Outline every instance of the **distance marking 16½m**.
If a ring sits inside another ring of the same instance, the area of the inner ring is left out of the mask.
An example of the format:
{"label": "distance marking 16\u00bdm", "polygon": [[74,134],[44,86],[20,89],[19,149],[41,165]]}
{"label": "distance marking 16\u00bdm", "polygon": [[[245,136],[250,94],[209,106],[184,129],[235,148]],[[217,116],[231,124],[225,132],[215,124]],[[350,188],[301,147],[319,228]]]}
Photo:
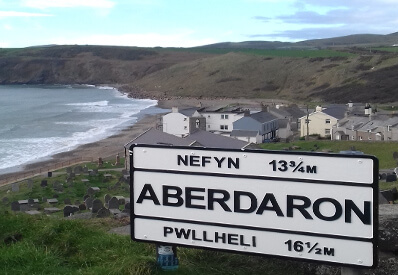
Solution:
{"label": "distance marking 16\u00bdm", "polygon": [[268,165],[272,165],[272,167],[273,171],[277,171],[286,172],[290,169],[293,173],[297,172],[315,174],[317,173],[317,166],[315,165],[304,165],[303,161],[298,162],[294,161],[278,160],[280,161],[274,160],[268,163],[270,164]]}
{"label": "distance marking 16\u00bdm", "polygon": [[334,248],[326,247],[318,247],[319,243],[317,242],[314,244],[310,242],[297,241],[293,241],[289,239],[285,243],[287,246],[288,251],[305,252],[309,254],[313,253],[314,254],[318,255],[333,256],[335,255],[335,250]]}

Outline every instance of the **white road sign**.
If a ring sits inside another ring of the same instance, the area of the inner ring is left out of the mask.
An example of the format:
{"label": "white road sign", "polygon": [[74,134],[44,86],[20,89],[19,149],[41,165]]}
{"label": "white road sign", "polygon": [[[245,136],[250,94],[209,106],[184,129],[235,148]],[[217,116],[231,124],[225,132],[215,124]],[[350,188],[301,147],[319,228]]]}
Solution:
{"label": "white road sign", "polygon": [[[374,163],[373,159],[357,155],[353,157],[345,155],[332,155],[316,153],[289,154],[283,151],[269,151],[267,154],[260,150],[250,152],[238,150],[229,152],[212,150],[199,150],[193,147],[183,148],[165,147],[165,148],[139,147],[133,151],[134,165],[137,168],[154,169],[161,169],[175,171],[214,173],[219,173],[237,175],[278,177],[294,179],[303,179],[325,181],[331,181],[364,183],[373,184]],[[353,173],[353,171],[362,171],[359,173]]]}
{"label": "white road sign", "polygon": [[131,174],[132,183],[131,196],[133,203],[131,212],[132,222],[132,239],[139,241],[146,241],[235,251],[334,263],[346,265],[374,267],[376,263],[377,217],[377,180],[378,162],[376,158],[369,156],[304,153],[292,153],[271,151],[207,149],[202,148],[134,145],[130,148],[132,153]]}

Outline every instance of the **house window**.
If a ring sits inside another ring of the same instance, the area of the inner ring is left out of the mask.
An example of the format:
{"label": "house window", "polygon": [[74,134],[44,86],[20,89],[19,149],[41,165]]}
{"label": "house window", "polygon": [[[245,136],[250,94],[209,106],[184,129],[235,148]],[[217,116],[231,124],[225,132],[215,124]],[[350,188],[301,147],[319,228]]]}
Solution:
{"label": "house window", "polygon": [[326,119],[325,122],[326,124],[330,124],[331,123],[330,119]]}
{"label": "house window", "polygon": [[184,120],[185,121],[188,119],[185,117]]}
{"label": "house window", "polygon": [[210,128],[210,125],[208,125],[208,128]]}
{"label": "house window", "polygon": [[387,127],[387,131],[389,131],[390,133],[392,125],[388,125]]}
{"label": "house window", "polygon": [[325,135],[330,135],[330,129],[325,129]]}
{"label": "house window", "polygon": [[355,136],[352,136],[352,140],[355,140]]}
{"label": "house window", "polygon": [[229,116],[227,114],[225,115],[221,115],[221,119],[228,119]]}
{"label": "house window", "polygon": [[228,125],[220,125],[220,129],[223,130],[228,130]]}
{"label": "house window", "polygon": [[187,130],[187,126],[184,126],[184,130]]}

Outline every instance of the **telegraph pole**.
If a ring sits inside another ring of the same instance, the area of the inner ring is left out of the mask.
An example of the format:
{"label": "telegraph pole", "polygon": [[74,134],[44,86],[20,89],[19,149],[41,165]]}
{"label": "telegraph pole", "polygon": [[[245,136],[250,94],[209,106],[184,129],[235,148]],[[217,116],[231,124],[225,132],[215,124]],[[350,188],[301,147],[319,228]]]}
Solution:
{"label": "telegraph pole", "polygon": [[307,114],[306,119],[305,121],[307,130],[306,133],[306,139],[308,142],[309,138],[309,118],[308,103],[307,106]]}

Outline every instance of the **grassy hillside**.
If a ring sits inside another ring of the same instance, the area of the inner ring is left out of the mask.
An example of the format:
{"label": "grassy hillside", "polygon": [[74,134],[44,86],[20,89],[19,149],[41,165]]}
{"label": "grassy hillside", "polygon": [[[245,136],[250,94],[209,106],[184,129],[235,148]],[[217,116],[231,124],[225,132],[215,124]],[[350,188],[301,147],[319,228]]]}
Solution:
{"label": "grassy hillside", "polygon": [[79,46],[51,46],[20,49],[0,49],[0,84],[108,84],[117,86],[137,97],[147,97],[166,98],[171,97],[242,98],[273,98],[301,102],[318,102],[345,103],[349,101],[377,103],[389,103],[398,101],[396,96],[398,92],[398,53],[390,48],[369,49],[365,48],[314,49],[308,50],[296,49],[222,48],[207,47],[189,48],[153,48],[149,49],[130,47]]}
{"label": "grassy hillside", "polygon": [[[276,98],[297,101],[305,101],[345,103],[350,100],[360,102],[393,102],[398,100],[393,95],[398,93],[398,82],[393,74],[397,72],[398,56],[394,54],[376,54],[367,56],[359,55],[344,55],[340,52],[311,51],[303,51],[302,55],[309,52],[316,57],[299,57],[300,51],[253,51],[232,52],[177,64],[145,76],[134,83],[146,91],[167,97],[176,96],[217,97]],[[298,57],[278,56],[284,53],[289,53]]]}

